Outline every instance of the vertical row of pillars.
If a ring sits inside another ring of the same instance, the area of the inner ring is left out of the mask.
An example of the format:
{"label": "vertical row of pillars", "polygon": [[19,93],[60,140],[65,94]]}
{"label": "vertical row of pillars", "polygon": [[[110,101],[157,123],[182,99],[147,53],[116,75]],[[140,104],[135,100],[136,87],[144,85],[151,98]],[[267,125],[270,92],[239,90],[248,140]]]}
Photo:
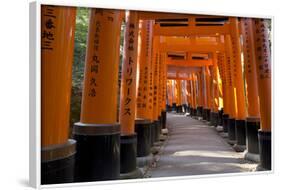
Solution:
{"label": "vertical row of pillars", "polygon": [[[271,169],[271,66],[269,40],[267,22],[262,19],[241,18],[240,21],[236,18],[230,18],[230,23],[231,33],[217,37],[218,41],[225,44],[225,52],[213,52],[212,55],[213,62],[212,66],[203,66],[199,72],[194,72],[189,74],[189,79],[186,86],[187,88],[186,94],[188,102],[188,111],[190,115],[203,120],[210,121],[210,124],[215,126],[222,125],[224,133],[227,135],[229,144],[233,145],[234,149],[239,152],[245,151],[245,158],[253,161],[260,162],[260,169]],[[219,100],[223,99],[223,105]],[[240,56],[243,51],[243,58]]]}

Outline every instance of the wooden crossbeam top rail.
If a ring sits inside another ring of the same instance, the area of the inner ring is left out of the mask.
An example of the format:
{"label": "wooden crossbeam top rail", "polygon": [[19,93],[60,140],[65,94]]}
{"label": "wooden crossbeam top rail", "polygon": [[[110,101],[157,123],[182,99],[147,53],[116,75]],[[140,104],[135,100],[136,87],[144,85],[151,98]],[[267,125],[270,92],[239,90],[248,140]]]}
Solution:
{"label": "wooden crossbeam top rail", "polygon": [[138,13],[139,19],[143,20],[147,20],[164,19],[173,19],[190,18],[188,19],[197,18],[223,18],[226,16],[222,16],[204,15],[186,14],[185,13],[163,12],[158,12],[142,11],[138,11]]}
{"label": "wooden crossbeam top rail", "polygon": [[[191,52],[187,52],[192,56],[190,57],[197,57],[208,58],[209,54],[207,53],[202,53],[196,52],[198,53],[194,52],[196,53]],[[210,53],[211,53],[211,52],[210,51]]]}
{"label": "wooden crossbeam top rail", "polygon": [[168,65],[167,70],[167,76],[172,77],[178,77],[182,74],[187,74],[200,72],[202,71],[202,67],[182,67],[178,66]]}
{"label": "wooden crossbeam top rail", "polygon": [[224,50],[224,46],[223,44],[211,45],[194,45],[178,44],[176,45],[164,43],[160,43],[159,47],[159,51],[162,52],[198,52],[202,53],[217,52],[223,52]]}
{"label": "wooden crossbeam top rail", "polygon": [[138,14],[140,20],[147,20],[164,19],[183,19],[188,18],[189,14],[172,13],[157,12],[153,12],[139,11]]}
{"label": "wooden crossbeam top rail", "polygon": [[167,62],[166,62],[168,66],[170,65],[174,66],[187,67],[198,67],[209,66],[213,64],[212,61],[213,60],[177,60],[167,59]]}
{"label": "wooden crossbeam top rail", "polygon": [[192,78],[190,77],[174,77],[170,76],[170,78],[168,75],[167,80],[192,80]]}
{"label": "wooden crossbeam top rail", "polygon": [[185,54],[185,58],[186,60],[190,60],[195,57],[201,57],[207,59],[208,59],[211,54],[212,57],[212,55],[216,53],[217,52],[203,52],[197,51],[199,52],[167,52],[168,58],[166,59],[173,59],[172,57],[173,55],[178,56],[184,56]]}
{"label": "wooden crossbeam top rail", "polygon": [[153,28],[154,28],[153,31],[154,35],[167,36],[178,36],[203,35],[209,35],[226,34],[230,34],[230,28],[229,24],[225,24],[222,26],[182,26],[166,27],[162,27],[158,24],[155,24]]}
{"label": "wooden crossbeam top rail", "polygon": [[196,37],[192,38],[188,37],[179,37],[161,36],[160,39],[160,43],[163,43],[175,45],[179,44],[190,45],[204,45],[208,44],[211,45],[215,45],[219,43],[218,40],[218,36],[200,37]]}

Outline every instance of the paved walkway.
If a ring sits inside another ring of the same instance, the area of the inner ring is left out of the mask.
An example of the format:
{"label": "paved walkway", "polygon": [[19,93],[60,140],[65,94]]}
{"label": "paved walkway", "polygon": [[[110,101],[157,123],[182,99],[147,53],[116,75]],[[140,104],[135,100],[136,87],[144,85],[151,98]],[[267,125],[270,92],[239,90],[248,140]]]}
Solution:
{"label": "paved walkway", "polygon": [[178,176],[195,175],[210,174],[229,173],[246,172],[253,171],[256,166],[256,164],[248,162],[243,159],[243,153],[237,153],[232,148],[217,132],[214,127],[206,125],[203,121],[196,120],[188,116],[167,113],[167,124],[169,132],[168,138],[160,151],[159,160],[156,164],[156,166],[149,171],[149,177],[165,177]]}

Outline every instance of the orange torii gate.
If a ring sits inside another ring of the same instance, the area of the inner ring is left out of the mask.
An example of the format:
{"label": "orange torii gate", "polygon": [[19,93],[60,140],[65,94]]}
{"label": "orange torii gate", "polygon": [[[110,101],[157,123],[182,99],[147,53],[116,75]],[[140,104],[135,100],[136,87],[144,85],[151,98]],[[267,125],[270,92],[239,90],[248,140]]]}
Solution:
{"label": "orange torii gate", "polygon": [[[196,49],[198,47],[192,45],[190,46],[185,46],[185,44],[189,44],[188,42],[184,42],[186,43],[184,44],[177,43],[169,46],[169,44],[164,44],[162,48],[165,49],[169,49],[165,51],[186,51],[187,49],[186,47],[191,47],[194,49],[188,49],[190,51],[207,51],[203,48],[208,48],[207,44],[201,45],[205,47],[200,47]],[[228,23],[218,27],[210,27],[214,30],[218,29],[217,30],[216,32],[211,32],[212,35],[225,34],[229,34],[231,33],[230,28],[232,27],[233,29],[233,23],[232,25],[230,21],[230,24]],[[195,35],[193,32],[196,31],[196,35],[205,35],[201,30],[201,26],[196,28],[195,24],[194,26],[194,22],[190,22],[190,26],[186,27],[181,27],[187,29],[184,31],[184,35]],[[161,25],[157,26],[160,32],[155,32],[155,35],[178,35],[176,36],[182,35],[183,37],[183,34],[173,33],[176,30],[170,30],[169,32],[169,27],[165,27],[165,29],[160,29]],[[208,74],[206,75],[205,69],[203,73],[204,79],[203,81],[207,80],[207,84],[206,82],[204,82],[203,85],[208,85],[206,86],[208,90],[206,95],[210,95],[209,84],[209,68],[205,68],[208,70],[206,70]],[[232,129],[229,131],[232,131],[236,129],[231,125],[235,125],[235,119],[234,114],[236,117],[236,111],[234,110],[233,114],[233,118],[227,123],[231,124],[229,128]],[[224,44],[218,43],[216,48],[213,48],[213,51],[220,51],[224,50],[223,45]],[[204,96],[208,97],[206,102],[206,98],[205,99],[204,103],[207,108],[207,112],[209,112],[210,102],[211,102],[209,96]],[[230,140],[234,140],[236,138],[235,133],[231,133],[230,138]],[[233,98],[236,96],[236,92],[232,90],[230,91],[232,96],[233,93]],[[234,68],[235,64],[231,63],[232,64],[228,64],[229,66],[233,65]],[[194,17],[190,19],[194,21]],[[191,37],[190,42],[191,43],[192,42],[192,38]],[[240,76],[238,81],[241,81]],[[230,77],[230,80],[232,80],[233,77]],[[233,51],[230,48],[229,51]],[[238,93],[239,96],[242,93]],[[191,28],[193,30],[188,30]],[[173,27],[173,29],[175,28],[177,27]],[[232,67],[228,67],[231,69]],[[153,29],[157,30],[156,28]]]}
{"label": "orange torii gate", "polygon": [[[168,59],[167,64],[168,66],[172,66],[182,68],[196,68],[194,67],[201,68],[211,66],[213,66],[213,61],[216,59],[212,60],[176,60]],[[201,93],[203,89],[202,87],[203,83],[202,84],[203,77],[201,73],[198,77],[201,79],[197,81],[200,83],[198,84],[200,88],[199,93],[198,104],[199,102],[198,111],[199,116],[202,116],[203,102]],[[211,92],[210,94],[210,90],[213,89],[209,87],[208,94],[209,98],[208,99],[208,104],[211,109],[211,103],[213,102],[213,98],[215,98]],[[213,114],[210,114],[209,112],[209,118],[208,120],[214,119],[213,118]],[[177,75],[177,77],[173,77],[169,76],[169,79],[180,79]],[[202,73],[200,69],[197,71]],[[183,80],[184,80],[184,78],[180,78]],[[212,105],[212,109],[214,109],[214,108]],[[193,70],[189,70],[189,72],[191,71]],[[217,109],[216,112],[218,112]],[[212,117],[210,117],[211,115],[212,115]],[[204,118],[206,119],[205,116]],[[217,98],[218,100],[218,97]]]}
{"label": "orange torii gate", "polygon": [[[164,42],[160,46],[162,51],[171,52],[201,51],[204,52],[210,49],[216,49],[215,52],[219,53],[218,64],[220,74],[222,77],[223,88],[222,89],[224,97],[223,96],[225,111],[225,131],[228,131],[230,144],[235,144],[236,150],[243,151],[246,147],[246,136],[247,134],[247,139],[252,138],[251,134],[246,133],[245,126],[245,122],[247,114],[243,81],[242,72],[241,44],[240,39],[242,26],[239,26],[238,18],[229,17],[227,22],[220,27],[208,26],[208,32],[200,30],[205,28],[194,24],[194,22],[190,22],[186,25],[183,23],[178,24],[168,23],[163,24],[165,20],[154,25],[155,35],[166,36],[182,36],[219,35],[222,39],[222,44],[213,45],[207,44],[199,46],[192,46],[192,37],[189,37],[189,41],[185,39],[175,38],[170,37],[170,39],[166,37],[167,41],[174,41],[174,43]],[[258,29],[254,30],[245,28],[249,30],[241,34],[247,37],[244,42],[245,44],[244,61],[249,60],[248,56],[254,55],[249,53],[249,43],[252,43],[251,48],[252,52],[254,48],[253,42],[248,42],[249,40],[248,34],[250,31],[252,36],[253,31],[259,31]],[[259,113],[257,108],[255,108],[258,104],[257,102],[251,100],[248,104],[248,112],[255,117],[259,117]],[[264,68],[265,72],[259,75],[264,78],[268,76],[268,65],[269,55],[268,50],[265,49],[264,60],[265,64]],[[256,83],[250,82],[256,79],[253,74],[251,77],[247,79],[250,88],[249,93],[257,95],[255,84]],[[188,67],[187,63],[182,60],[173,60],[171,64],[175,66],[183,66]],[[212,88],[213,100],[212,104],[215,111],[217,106],[214,98],[218,92]],[[258,120],[255,118],[249,118],[248,124],[258,126]],[[266,23],[261,19],[261,31],[265,34]],[[210,108],[209,91],[207,91],[207,103],[205,99],[205,105]],[[264,163],[261,164],[268,167],[268,159],[263,158]],[[207,89],[209,89],[209,75],[205,75],[207,82]],[[193,85],[193,92],[196,92],[196,84],[200,86],[200,82]],[[199,78],[192,74],[192,80],[197,81]],[[214,71],[213,75],[217,75],[215,68],[210,69]],[[260,134],[269,136],[267,132],[260,133]],[[252,139],[247,142],[256,143]],[[248,64],[249,71],[252,66]],[[218,82],[212,82],[212,86]],[[255,38],[260,41],[261,37]],[[266,80],[259,80],[260,83]],[[207,73],[209,73],[209,68],[207,68]],[[267,129],[262,129],[266,131],[271,131]],[[267,46],[264,42],[263,47]],[[269,114],[266,118],[269,120]],[[247,22],[244,26],[247,27]],[[256,23],[260,23],[257,20]],[[251,26],[252,29],[255,26]],[[257,139],[256,135],[254,138]],[[264,34],[263,39],[265,39]]]}
{"label": "orange torii gate", "polygon": [[[210,118],[217,118],[216,113],[218,112],[218,108],[224,105],[227,117],[228,116],[225,129],[229,132],[229,142],[235,145],[236,149],[241,151],[245,149],[246,140],[245,125],[246,114],[245,95],[243,86],[241,58],[240,29],[238,19],[233,17],[227,18],[223,25],[219,26],[203,26],[207,23],[198,23],[195,17],[188,17],[188,27],[178,28],[180,26],[173,26],[173,30],[169,29],[169,25],[173,25],[174,23],[164,19],[156,21],[153,28],[153,32],[154,36],[160,36],[160,44],[158,47],[158,52],[165,52],[164,57],[167,57],[167,53],[184,52],[211,53],[213,58],[217,65],[207,66],[203,66],[203,72],[195,73],[191,73],[192,85],[189,89],[193,88],[193,96],[192,105],[196,107],[203,103],[206,108],[207,115],[206,119],[210,121]],[[181,67],[190,67],[182,60],[171,60],[167,59],[168,71],[170,66]],[[173,92],[177,95],[179,104],[181,97],[180,90]],[[172,38],[162,36],[184,36],[184,39]],[[178,87],[181,83],[177,75],[174,79],[178,80],[177,85]],[[206,99],[202,99],[203,95],[200,95],[204,89]],[[226,85],[225,87],[219,87],[220,81]],[[205,63],[201,63],[197,66],[209,65]],[[219,101],[219,96],[221,96],[224,102]],[[186,39],[187,34],[192,37]],[[186,57],[190,59],[190,53]],[[206,28],[210,29],[207,33]],[[179,23],[182,24],[185,26],[186,23]],[[214,40],[214,38],[219,39],[221,40]],[[177,39],[179,43],[175,43]],[[195,41],[196,46],[193,46]],[[206,38],[201,37],[202,35]],[[191,36],[196,36],[195,38]]]}
{"label": "orange torii gate", "polygon": [[[162,37],[162,42],[160,46],[161,51],[168,53],[169,52],[184,52],[188,51],[188,52],[185,58],[192,62],[192,58],[194,54],[199,53],[204,54],[213,54],[215,58],[216,52],[224,52],[224,44],[217,40],[218,36],[215,35],[210,37],[195,37],[187,38],[181,37],[177,38],[173,37]],[[216,124],[218,119],[213,120],[213,115],[216,119],[216,113],[211,115],[211,110],[211,105],[213,101],[213,98],[208,98],[208,105],[205,102],[205,107],[208,106],[210,107],[206,111],[205,109],[203,115],[203,106],[201,99],[200,97],[198,103],[202,105],[199,105],[197,109],[198,115],[199,117],[204,115],[204,119],[211,121]],[[174,60],[169,60],[168,65],[174,64],[176,66],[188,66],[183,59],[176,59]],[[202,86],[206,86],[206,78],[209,82],[209,77],[205,78],[206,75],[203,71],[201,74],[205,76],[200,77],[199,83],[199,87],[203,90]],[[211,65],[211,60],[201,60],[203,62],[196,66],[201,66],[205,65],[207,66]],[[212,93],[210,94],[210,87],[209,84],[207,90],[208,95],[213,95]],[[199,90],[199,96],[201,96],[201,90]],[[208,77],[210,74],[208,71]],[[209,71],[209,68],[206,69]]]}

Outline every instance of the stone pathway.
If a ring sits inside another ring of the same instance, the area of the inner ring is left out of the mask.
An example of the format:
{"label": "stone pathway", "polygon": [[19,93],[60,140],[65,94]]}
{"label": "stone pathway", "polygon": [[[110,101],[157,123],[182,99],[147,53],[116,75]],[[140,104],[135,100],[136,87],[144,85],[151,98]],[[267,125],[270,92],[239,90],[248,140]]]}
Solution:
{"label": "stone pathway", "polygon": [[169,132],[168,137],[160,151],[158,156],[158,160],[154,165],[154,167],[149,170],[147,174],[150,177],[161,177],[184,176],[191,175],[214,174],[227,173],[248,172],[253,171],[258,164],[243,160],[243,153],[236,153],[231,146],[227,143],[225,139],[220,136],[214,127],[208,125],[202,121],[199,121],[188,116],[169,113],[167,115],[167,124]]}

